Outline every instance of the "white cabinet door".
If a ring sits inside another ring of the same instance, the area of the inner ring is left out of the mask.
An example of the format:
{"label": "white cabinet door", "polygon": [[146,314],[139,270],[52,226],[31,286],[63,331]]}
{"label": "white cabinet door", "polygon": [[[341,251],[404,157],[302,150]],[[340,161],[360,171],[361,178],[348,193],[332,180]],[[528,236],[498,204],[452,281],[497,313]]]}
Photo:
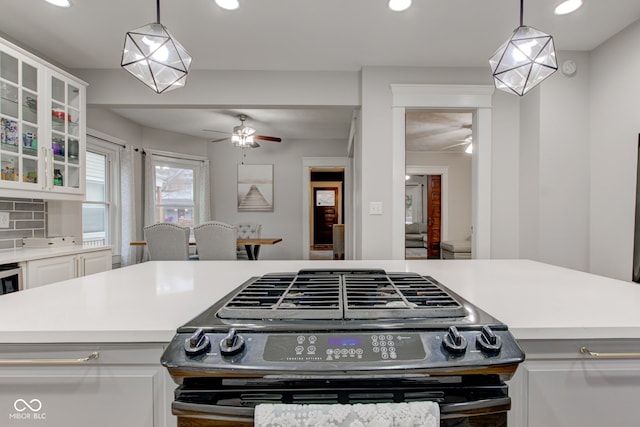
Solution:
{"label": "white cabinet door", "polygon": [[[512,399],[512,407],[509,413],[509,425],[526,427],[639,426],[640,412],[637,398],[640,394],[640,348],[640,340],[591,340],[587,342],[575,340],[520,342],[526,355],[526,361],[519,366],[515,375],[509,382],[509,394]],[[583,345],[603,355],[616,356],[599,358],[581,354],[579,350]]]}
{"label": "white cabinet door", "polygon": [[[164,368],[158,363],[162,350],[134,346],[130,351],[125,344],[119,350],[106,350],[100,345],[90,348],[65,351],[63,347],[53,351],[47,350],[48,345],[42,345],[43,350],[11,355],[3,354],[1,359],[29,359],[25,365],[7,366],[0,367],[0,407],[2,411],[2,426],[28,427],[35,426],[58,427],[83,426],[100,427],[126,426],[147,427],[164,427],[167,402],[164,401],[165,377]],[[99,359],[68,365],[37,364],[30,361],[40,359],[62,360],[82,358],[97,350],[100,354]]]}
{"label": "white cabinet door", "polygon": [[71,279],[76,277],[76,256],[72,255],[50,258],[29,261],[26,263],[27,267],[26,278],[27,282],[25,288],[27,289],[65,280]]}
{"label": "white cabinet door", "polygon": [[107,250],[105,251],[91,252],[80,255],[81,259],[82,269],[81,274],[84,276],[110,270],[112,265],[112,257],[111,250]]}

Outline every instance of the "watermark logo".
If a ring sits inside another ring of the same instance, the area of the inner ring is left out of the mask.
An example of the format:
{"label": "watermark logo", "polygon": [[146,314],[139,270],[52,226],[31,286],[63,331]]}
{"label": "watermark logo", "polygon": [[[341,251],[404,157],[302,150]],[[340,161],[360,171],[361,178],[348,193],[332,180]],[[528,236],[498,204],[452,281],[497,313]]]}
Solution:
{"label": "watermark logo", "polygon": [[28,401],[24,399],[20,398],[15,400],[12,408],[17,412],[9,413],[9,420],[46,420],[46,413],[42,411],[43,407],[41,400],[35,398]]}

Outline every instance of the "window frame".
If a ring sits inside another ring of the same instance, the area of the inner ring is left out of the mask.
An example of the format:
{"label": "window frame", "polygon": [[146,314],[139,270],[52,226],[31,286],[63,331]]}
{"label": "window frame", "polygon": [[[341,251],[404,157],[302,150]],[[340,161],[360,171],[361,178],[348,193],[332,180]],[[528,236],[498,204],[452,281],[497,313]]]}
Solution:
{"label": "window frame", "polygon": [[[152,171],[151,176],[153,180],[153,188],[157,188],[156,175],[156,167],[161,166],[165,166],[173,168],[190,169],[193,171],[193,181],[192,185],[193,191],[193,226],[190,227],[193,233],[193,227],[201,222],[200,219],[201,205],[205,201],[201,200],[199,188],[202,179],[201,172],[201,164],[204,159],[193,157],[177,157],[181,154],[160,153],[154,150],[151,160],[151,167]],[[155,214],[159,206],[154,197],[153,202],[153,222],[158,224],[159,220]]]}
{"label": "window frame", "polygon": [[[120,145],[105,140],[94,135],[87,133],[86,151],[105,156],[107,161],[106,170],[106,181],[105,202],[96,202],[84,200],[82,203],[83,207],[87,204],[100,205],[106,205],[108,208],[108,237],[107,244],[113,247],[113,256],[119,256],[121,249],[121,226],[120,201],[118,196],[120,193]],[[85,175],[85,187],[87,179]]]}

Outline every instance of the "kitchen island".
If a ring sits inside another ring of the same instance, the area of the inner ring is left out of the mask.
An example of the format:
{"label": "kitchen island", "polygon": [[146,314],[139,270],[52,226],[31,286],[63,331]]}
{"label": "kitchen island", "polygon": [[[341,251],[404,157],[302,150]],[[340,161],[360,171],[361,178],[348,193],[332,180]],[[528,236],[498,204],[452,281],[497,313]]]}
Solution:
{"label": "kitchen island", "polygon": [[[204,310],[249,278],[271,272],[289,272],[304,268],[382,268],[390,272],[414,272],[430,276],[505,323],[524,349],[528,357],[509,384],[513,403],[509,424],[519,426],[574,426],[609,424],[636,425],[639,416],[635,400],[640,388],[640,340],[640,286],[633,284],[526,260],[417,260],[413,261],[258,261],[249,263],[232,261],[150,262],[96,274],[0,297],[0,412],[0,419],[9,420],[8,425],[32,426],[104,425],[169,426],[176,424],[169,411],[174,385],[159,362],[160,355],[178,327]],[[579,352],[582,346],[593,352],[609,353],[600,358]]]}

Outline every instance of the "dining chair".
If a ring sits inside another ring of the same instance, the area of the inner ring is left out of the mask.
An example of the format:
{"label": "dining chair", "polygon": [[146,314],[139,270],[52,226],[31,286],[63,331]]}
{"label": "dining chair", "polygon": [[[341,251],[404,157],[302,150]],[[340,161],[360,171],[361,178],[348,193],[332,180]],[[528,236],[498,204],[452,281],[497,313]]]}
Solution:
{"label": "dining chair", "polygon": [[237,259],[236,249],[237,233],[237,228],[233,225],[228,224],[216,221],[211,221],[200,224],[194,228],[194,232],[199,260],[233,260]]}
{"label": "dining chair", "polygon": [[149,260],[153,261],[158,260],[189,260],[189,240],[190,230],[189,228],[170,223],[158,223],[144,227],[144,236],[146,243],[146,248]]}
{"label": "dining chair", "polygon": [[[245,223],[237,223],[236,226],[238,230],[238,239],[251,238],[261,238],[261,232],[262,224],[250,222]],[[249,259],[246,250],[244,246],[237,246],[237,259]]]}

